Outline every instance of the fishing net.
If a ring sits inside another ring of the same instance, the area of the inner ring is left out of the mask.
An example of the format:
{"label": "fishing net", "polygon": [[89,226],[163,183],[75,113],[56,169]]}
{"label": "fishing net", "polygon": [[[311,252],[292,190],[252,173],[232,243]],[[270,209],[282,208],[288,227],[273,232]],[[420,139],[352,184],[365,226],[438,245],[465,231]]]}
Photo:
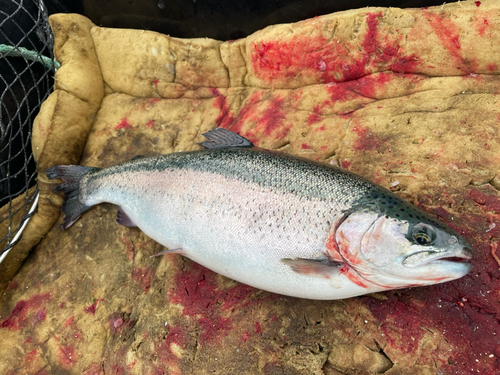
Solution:
{"label": "fishing net", "polygon": [[48,13],[42,0],[21,1],[9,0],[0,0],[0,144],[0,263],[11,248],[18,242],[23,229],[31,215],[35,212],[38,193],[34,160],[31,145],[32,124],[41,104],[48,96],[53,85],[53,73],[56,67],[52,52],[53,38],[48,22]]}

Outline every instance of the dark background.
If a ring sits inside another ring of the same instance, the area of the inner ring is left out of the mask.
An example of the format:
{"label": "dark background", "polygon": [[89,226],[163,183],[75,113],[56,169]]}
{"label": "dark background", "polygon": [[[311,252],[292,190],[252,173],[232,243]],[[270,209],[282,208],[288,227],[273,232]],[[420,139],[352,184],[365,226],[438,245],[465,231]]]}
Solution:
{"label": "dark background", "polygon": [[414,7],[422,7],[442,4],[444,0],[377,0],[373,1],[361,0],[229,0],[103,0],[59,1],[52,0],[45,1],[50,13],[59,12],[77,12],[90,18],[95,24],[106,27],[144,29],[151,30],[177,37],[187,38],[206,37],[222,40],[227,40],[243,38],[252,33],[267,26],[279,23],[288,23],[343,10],[374,6],[409,8]]}

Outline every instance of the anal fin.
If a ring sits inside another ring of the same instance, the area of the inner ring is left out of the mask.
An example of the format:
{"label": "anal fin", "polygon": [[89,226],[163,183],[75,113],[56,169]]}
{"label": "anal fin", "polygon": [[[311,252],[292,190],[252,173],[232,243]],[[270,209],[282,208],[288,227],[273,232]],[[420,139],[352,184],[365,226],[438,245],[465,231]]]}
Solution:
{"label": "anal fin", "polygon": [[157,253],[150,256],[151,257],[155,257],[160,256],[166,254],[177,254],[184,255],[185,253],[183,249],[181,248],[176,248],[174,249],[168,249]]}
{"label": "anal fin", "polygon": [[284,258],[279,261],[284,264],[288,266],[295,272],[299,274],[306,275],[314,277],[318,277],[329,278],[334,272],[339,270],[343,266],[343,262],[337,262],[329,260],[325,258],[321,257],[316,259],[296,258]]}
{"label": "anal fin", "polygon": [[116,219],[116,223],[122,225],[126,227],[137,227],[137,226],[124,211],[122,207],[118,207],[117,217]]}

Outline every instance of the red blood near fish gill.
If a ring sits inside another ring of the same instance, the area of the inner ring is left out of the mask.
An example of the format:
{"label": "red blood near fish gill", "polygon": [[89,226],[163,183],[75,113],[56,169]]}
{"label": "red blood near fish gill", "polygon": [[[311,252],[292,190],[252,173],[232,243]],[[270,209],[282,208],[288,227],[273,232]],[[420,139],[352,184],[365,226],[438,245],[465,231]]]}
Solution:
{"label": "red blood near fish gill", "polygon": [[339,252],[335,237],[335,232],[331,233],[333,234],[330,234],[326,242],[325,246],[327,250],[329,256],[331,260],[339,262],[343,262],[344,261],[342,257]]}
{"label": "red blood near fish gill", "polygon": [[[367,280],[363,279],[358,273],[346,264],[340,269],[340,273],[345,275],[351,282],[361,287],[365,288],[369,287],[368,286]],[[390,287],[387,288],[390,289]]]}
{"label": "red blood near fish gill", "polygon": [[[500,345],[497,338],[500,333],[499,323],[495,316],[499,314],[496,302],[481,300],[480,294],[485,292],[482,286],[469,282],[473,277],[467,276],[463,279],[430,287],[412,289],[411,293],[399,292],[397,298],[394,292],[386,293],[387,300],[381,301],[367,297],[365,301],[373,314],[381,323],[381,328],[387,337],[390,346],[405,353],[413,352],[425,332],[421,327],[425,327],[431,331],[436,331],[442,334],[453,350],[442,355],[450,354],[449,359],[444,364],[450,373],[467,374],[477,371],[481,373],[488,369],[500,370]],[[390,332],[390,327],[394,327],[398,330]]]}
{"label": "red blood near fish gill", "polygon": [[50,292],[45,294],[38,294],[26,300],[21,300],[17,302],[13,310],[8,318],[1,323],[0,328],[9,328],[14,330],[18,330],[28,325],[29,321],[27,316],[30,310],[39,308],[43,304],[51,299]]}

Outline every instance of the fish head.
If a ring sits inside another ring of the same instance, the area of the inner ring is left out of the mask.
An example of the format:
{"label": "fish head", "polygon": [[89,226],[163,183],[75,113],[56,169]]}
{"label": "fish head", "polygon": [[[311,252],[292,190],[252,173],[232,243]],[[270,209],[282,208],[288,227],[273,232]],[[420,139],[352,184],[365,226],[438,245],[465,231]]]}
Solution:
{"label": "fish head", "polygon": [[348,264],[352,268],[365,280],[380,287],[379,290],[429,285],[457,279],[467,274],[473,266],[466,262],[472,258],[472,248],[461,236],[452,229],[439,222],[421,210],[405,202],[394,195],[389,203],[377,201],[365,202],[348,214],[336,230],[336,238],[339,251]]}

